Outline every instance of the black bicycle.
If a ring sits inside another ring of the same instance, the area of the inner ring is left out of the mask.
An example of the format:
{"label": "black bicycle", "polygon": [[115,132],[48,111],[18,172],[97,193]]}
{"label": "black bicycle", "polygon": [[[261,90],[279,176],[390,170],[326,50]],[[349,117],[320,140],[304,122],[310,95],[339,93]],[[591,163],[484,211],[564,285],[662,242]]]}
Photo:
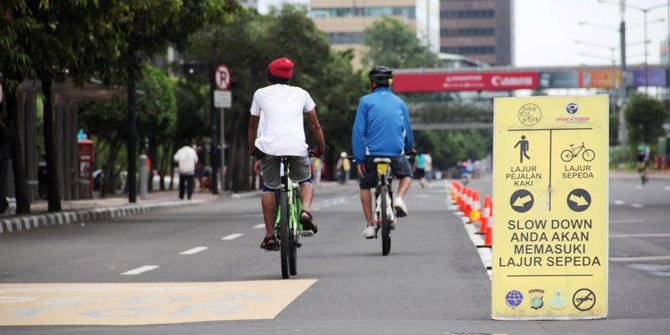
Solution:
{"label": "black bicycle", "polygon": [[396,216],[393,209],[392,182],[392,178],[390,174],[391,170],[390,168],[391,158],[385,157],[378,157],[373,160],[376,166],[377,176],[377,183],[375,189],[375,202],[374,217],[376,224],[376,231],[381,230],[382,242],[382,255],[387,256],[391,249],[391,232],[395,227]]}

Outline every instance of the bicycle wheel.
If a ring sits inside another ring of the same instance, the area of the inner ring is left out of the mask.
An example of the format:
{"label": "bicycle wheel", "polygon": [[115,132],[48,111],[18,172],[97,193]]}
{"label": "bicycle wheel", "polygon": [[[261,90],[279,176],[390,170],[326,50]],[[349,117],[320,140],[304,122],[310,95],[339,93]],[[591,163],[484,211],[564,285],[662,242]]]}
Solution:
{"label": "bicycle wheel", "polygon": [[570,162],[574,157],[574,153],[570,150],[563,150],[561,154],[561,159],[565,162]]}
{"label": "bicycle wheel", "polygon": [[292,223],[289,228],[289,269],[290,275],[294,276],[297,275],[297,259],[298,231],[297,227],[298,223],[298,208],[299,210],[298,202],[294,193],[298,191],[294,189],[293,202],[294,206],[292,206],[291,214],[292,214],[290,219]]}
{"label": "bicycle wheel", "polygon": [[590,162],[595,158],[595,153],[594,151],[590,149],[586,149],[582,154],[582,157],[585,161]]}
{"label": "bicycle wheel", "polygon": [[390,203],[388,197],[388,191],[386,187],[382,187],[380,194],[381,200],[380,204],[381,206],[381,219],[382,241],[382,255],[386,256],[389,254],[391,247],[391,240],[390,236],[391,224],[391,219],[389,215],[389,209]]}
{"label": "bicycle wheel", "polygon": [[280,246],[281,268],[282,272],[282,278],[285,279],[289,278],[289,268],[290,248],[291,242],[289,239],[289,214],[287,193],[283,189],[280,193],[280,230],[280,242],[279,240]]}

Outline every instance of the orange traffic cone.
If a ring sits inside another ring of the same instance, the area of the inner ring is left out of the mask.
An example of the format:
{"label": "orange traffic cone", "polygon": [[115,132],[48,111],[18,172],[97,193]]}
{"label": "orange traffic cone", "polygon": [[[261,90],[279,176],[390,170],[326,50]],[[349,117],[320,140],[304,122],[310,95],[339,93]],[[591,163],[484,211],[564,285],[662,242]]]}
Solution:
{"label": "orange traffic cone", "polygon": [[470,220],[469,223],[480,222],[482,216],[481,211],[481,206],[480,199],[478,191],[474,190],[471,203],[471,207],[469,215]]}
{"label": "orange traffic cone", "polygon": [[468,216],[469,218],[471,209],[472,203],[472,199],[474,191],[473,189],[468,188],[468,192],[466,197],[465,198],[465,206],[464,213],[467,218]]}
{"label": "orange traffic cone", "polygon": [[491,227],[487,227],[486,232],[484,244],[484,247],[491,248],[492,248],[492,232],[493,228]]}
{"label": "orange traffic cone", "polygon": [[479,232],[478,232],[475,234],[481,235],[485,235],[488,227],[488,223],[489,219],[487,216],[483,216],[482,214],[481,220]]}
{"label": "orange traffic cone", "polygon": [[492,201],[490,196],[486,196],[484,200],[484,205],[482,213],[482,216],[491,217],[492,215]]}

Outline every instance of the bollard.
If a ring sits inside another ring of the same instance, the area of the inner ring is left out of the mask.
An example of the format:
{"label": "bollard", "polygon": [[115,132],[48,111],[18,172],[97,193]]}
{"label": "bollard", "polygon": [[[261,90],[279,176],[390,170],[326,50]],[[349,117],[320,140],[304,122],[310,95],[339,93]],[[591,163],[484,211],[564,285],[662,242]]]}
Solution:
{"label": "bollard", "polygon": [[139,194],[141,199],[145,199],[147,198],[148,188],[148,176],[147,159],[147,155],[143,154],[140,157],[140,176],[139,180],[140,186],[140,194]]}

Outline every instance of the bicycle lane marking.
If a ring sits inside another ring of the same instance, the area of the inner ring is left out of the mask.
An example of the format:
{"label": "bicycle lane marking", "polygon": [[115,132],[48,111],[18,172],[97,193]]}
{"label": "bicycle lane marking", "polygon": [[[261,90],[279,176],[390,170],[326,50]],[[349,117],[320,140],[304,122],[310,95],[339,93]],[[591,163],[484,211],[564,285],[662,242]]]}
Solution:
{"label": "bicycle lane marking", "polygon": [[0,326],[89,325],[135,325],[166,324],[213,321],[273,319],[294,300],[316,282],[316,278],[302,280],[277,280],[234,282],[213,282],[155,283],[54,283],[32,284],[0,284]]}

